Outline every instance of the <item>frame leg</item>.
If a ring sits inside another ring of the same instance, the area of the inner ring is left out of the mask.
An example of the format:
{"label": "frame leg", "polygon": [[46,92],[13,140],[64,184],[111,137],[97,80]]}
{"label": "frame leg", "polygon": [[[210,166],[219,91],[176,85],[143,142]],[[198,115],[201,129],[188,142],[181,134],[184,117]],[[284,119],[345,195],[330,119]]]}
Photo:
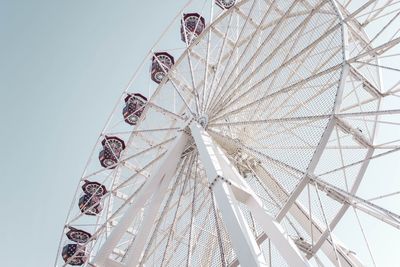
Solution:
{"label": "frame leg", "polygon": [[[109,257],[131,224],[133,220],[144,206],[148,199],[156,192],[161,190],[165,193],[164,187],[172,177],[173,173],[177,167],[181,155],[187,142],[187,133],[181,132],[176,139],[171,145],[161,164],[151,177],[149,179],[139,193],[134,202],[125,213],[117,225],[112,231],[110,235],[97,254],[93,261],[93,264],[98,267],[108,267],[107,263],[109,262]],[[151,219],[151,214],[145,217],[145,220]],[[139,230],[139,235],[144,235]],[[136,238],[135,243],[139,239]],[[155,189],[159,188],[159,190]]]}
{"label": "frame leg", "polygon": [[242,266],[255,266],[266,265],[265,260],[261,257],[262,253],[259,248],[252,233],[249,230],[247,223],[242,214],[237,212],[238,207],[233,200],[238,200],[247,206],[252,213],[256,220],[290,266],[300,267],[309,265],[293,241],[284,231],[280,224],[271,216],[266,212],[261,201],[228,160],[220,148],[216,145],[208,134],[200,125],[192,123],[190,127],[200,155],[200,158],[205,168],[211,186],[216,190],[215,194],[217,202],[227,229],[229,233],[239,261]]}
{"label": "frame leg", "polygon": [[213,143],[211,139],[199,125],[191,123],[190,127],[192,131],[192,135],[196,143],[199,153],[199,155],[205,169],[210,185],[211,190],[213,190],[215,199],[225,225],[238,258],[242,266],[267,266],[267,263],[262,252],[259,247],[242,213],[230,186],[222,180],[223,172],[213,148]]}

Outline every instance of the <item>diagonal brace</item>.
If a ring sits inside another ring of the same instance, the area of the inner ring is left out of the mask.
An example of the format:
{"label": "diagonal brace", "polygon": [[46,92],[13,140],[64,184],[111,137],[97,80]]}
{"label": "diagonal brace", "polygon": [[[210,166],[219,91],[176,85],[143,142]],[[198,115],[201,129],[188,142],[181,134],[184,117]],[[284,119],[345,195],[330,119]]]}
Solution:
{"label": "diagonal brace", "polygon": [[[163,160],[158,168],[145,184],[139,193],[134,202],[125,213],[117,225],[112,231],[110,235],[100,249],[93,261],[92,264],[97,267],[106,267],[110,265],[110,261],[109,257],[117,246],[125,233],[131,225],[134,219],[144,207],[145,203],[157,192],[160,194],[164,193],[165,195],[166,188],[172,178],[173,174],[177,167],[182,153],[188,140],[188,135],[183,131],[178,134],[175,141],[171,145]],[[142,240],[138,240],[141,238],[147,239],[143,235],[148,231],[144,229],[145,233],[141,234],[140,238],[136,237],[135,243],[141,243],[137,246],[135,246],[135,251],[142,247]],[[130,257],[127,262],[128,266],[133,266],[140,258],[134,259]],[[153,216],[152,214],[146,213],[144,220],[150,220]],[[152,199],[151,206],[160,197],[156,194],[156,199]],[[146,226],[145,222],[142,223],[142,228]],[[135,261],[134,263],[128,262],[130,261]]]}
{"label": "diagonal brace", "polygon": [[265,266],[265,260],[263,255],[241,212],[237,202],[241,202],[247,206],[252,213],[258,224],[260,225],[290,266],[300,267],[309,265],[302,255],[293,241],[284,231],[280,224],[271,216],[266,212],[261,201],[229,161],[223,152],[204,129],[198,123],[194,122],[190,126],[191,131],[199,152],[200,158],[206,171],[210,186],[215,192],[215,198],[231,240],[239,261],[242,266]]}

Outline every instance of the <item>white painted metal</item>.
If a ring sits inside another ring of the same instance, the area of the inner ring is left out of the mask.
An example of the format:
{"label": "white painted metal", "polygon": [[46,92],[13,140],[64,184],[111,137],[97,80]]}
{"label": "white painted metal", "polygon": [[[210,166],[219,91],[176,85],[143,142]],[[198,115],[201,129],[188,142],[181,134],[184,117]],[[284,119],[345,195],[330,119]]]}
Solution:
{"label": "white painted metal", "polygon": [[[304,207],[302,207],[300,203],[296,202],[290,207],[288,212],[302,227],[303,231],[306,231],[310,236],[312,232],[315,237],[318,238],[323,234],[323,227],[309,215]],[[278,182],[261,167],[256,167],[254,171],[258,178],[263,181],[265,185],[269,188],[274,196],[279,199],[283,199],[287,197],[288,193],[280,186]],[[338,252],[342,266],[343,267],[348,267],[363,266],[354,261],[348,257],[347,253],[343,250],[344,246],[335,237],[336,242],[341,244],[338,248]],[[332,245],[328,240],[326,240],[322,247],[322,250],[331,261],[335,265],[335,255],[333,254]],[[258,245],[265,241],[269,236],[265,233],[257,238]],[[307,251],[307,258],[313,258],[312,251]],[[235,263],[230,266],[237,266]]]}
{"label": "white painted metal", "polygon": [[162,183],[153,190],[154,192],[151,202],[146,208],[146,212],[143,219],[142,224],[138,231],[138,233],[132,245],[130,250],[128,250],[126,262],[126,266],[131,267],[137,266],[141,258],[144,251],[145,242],[146,242],[149,234],[156,220],[155,219],[161,205],[161,203],[164,198],[169,185],[173,176],[173,172],[175,171],[181,155],[183,151],[184,146],[187,142],[182,142],[180,146],[174,155],[169,158],[165,158],[165,165],[161,167],[164,173]]}
{"label": "white painted metal", "polygon": [[224,174],[222,168],[219,163],[213,143],[210,137],[202,130],[200,125],[196,123],[192,123],[190,127],[193,138],[195,139],[200,158],[206,171],[210,187],[210,188],[214,193],[216,202],[228,231],[233,245],[240,261],[245,266],[267,266],[267,263],[246,222],[230,187],[222,179]]}
{"label": "white painted metal", "polygon": [[[250,231],[246,222],[240,214],[240,211],[234,199],[238,200],[247,206],[257,221],[290,266],[298,267],[303,266],[309,266],[294,243],[279,224],[271,216],[267,214],[260,201],[256,195],[230,163],[220,148],[214,142],[204,129],[197,123],[193,123],[189,126],[196,143],[202,162],[205,167],[210,184],[211,189],[215,191],[216,200],[225,222],[234,246],[235,246],[239,261],[242,266],[261,266],[266,264],[265,259],[254,264],[254,260],[262,256],[253,235]],[[238,215],[236,216],[226,211],[233,211]],[[242,250],[250,249],[250,253]],[[232,186],[232,194],[230,188]],[[236,221],[238,225],[235,227]],[[236,230],[243,229],[240,231]]]}
{"label": "white painted metal", "polygon": [[[106,242],[104,243],[93,261],[94,264],[100,267],[107,267],[106,263],[108,258],[126,231],[127,231],[135,217],[154,193],[158,191],[157,188],[162,188],[162,192],[165,192],[165,188],[172,177],[172,174],[175,170],[187,141],[187,134],[183,131],[181,131],[165,156],[163,161],[158,168],[158,169],[149,179],[140,193],[135,202],[131,205],[112,232]],[[146,219],[153,215],[146,214]]]}
{"label": "white painted metal", "polygon": [[315,169],[329,139],[336,123],[336,119],[332,116],[325,130],[321,140],[313,156],[312,160],[309,165],[307,171],[301,181],[297,186],[297,187],[292,193],[278,215],[277,218],[278,221],[282,220],[285,215],[308,183],[311,175],[313,175]]}
{"label": "white painted metal", "polygon": [[[400,139],[394,135],[400,126],[398,109],[400,96],[397,81],[386,88],[382,82],[387,71],[400,72],[392,61],[399,62],[400,31],[396,27],[400,21],[400,0],[324,0],[316,1],[238,0],[232,9],[221,10],[213,5],[214,1],[204,1],[202,10],[209,10],[212,14],[202,14],[210,24],[197,39],[169,52],[175,56],[178,51],[184,51],[161,84],[149,86],[149,96],[154,92],[136,126],[127,128],[122,120],[120,107],[127,93],[146,86],[142,81],[138,84],[132,79],[103,130],[81,180],[91,179],[105,185],[109,191],[103,198],[104,212],[89,218],[73,203],[65,227],[82,227],[94,236],[85,245],[91,259],[83,266],[114,267],[145,265],[228,265],[257,266],[276,265],[275,246],[290,266],[306,266],[314,258],[318,267],[329,263],[343,267],[363,266],[362,262],[344,245],[334,233],[349,207],[362,211],[386,226],[400,227],[398,214],[373,202],[384,198],[372,195],[369,202],[356,194],[367,173],[367,165],[374,160],[400,151]],[[197,167],[188,167],[183,179],[191,185],[166,210],[176,209],[173,221],[157,216],[163,198],[173,196],[166,189],[181,158],[190,157],[199,152],[201,160],[192,166],[204,165],[207,176]],[[127,148],[119,162],[108,169],[99,167],[95,158],[104,135],[117,135],[126,141]],[[196,118],[204,115],[207,132],[194,122],[190,125],[197,146],[185,147],[188,136],[172,141],[178,130],[184,128],[189,113]],[[242,162],[235,162],[234,154],[239,150],[259,163],[247,169],[260,184],[253,184],[239,174]],[[210,209],[210,198],[215,199],[218,208],[213,214],[217,223],[221,217],[224,225],[209,221],[198,214],[204,206]],[[317,187],[318,201],[302,195],[307,187]],[[396,197],[399,188],[391,189],[376,195]],[[174,228],[175,219],[190,218],[190,223]],[[169,225],[160,232],[152,229],[155,221]],[[202,194],[208,181],[213,193],[208,196]],[[311,154],[304,167],[297,158],[306,157],[310,150]],[[321,207],[323,217],[318,218],[313,203]],[[181,198],[187,206],[188,196],[192,198],[191,206],[179,207]],[[59,250],[71,242],[63,235]],[[246,215],[239,205],[244,205],[251,213],[250,220]],[[135,76],[149,74],[142,66]],[[189,173],[197,175],[195,190]],[[392,104],[388,109],[381,104],[383,98]],[[55,266],[67,266],[59,256]],[[148,62],[156,49],[155,45],[144,62]],[[368,247],[368,232],[361,229]],[[376,130],[381,124],[385,134],[380,135]],[[183,10],[175,18],[179,25]],[[254,221],[258,222],[263,232],[255,228]],[[123,235],[130,235],[121,246]],[[223,239],[226,230],[231,240]],[[210,224],[208,229],[202,227],[202,222]],[[158,235],[169,237],[165,243]],[[200,12],[198,4],[191,12]],[[393,131],[386,130],[385,126],[393,126]],[[180,264],[173,260],[184,258]],[[79,184],[76,199],[80,198]],[[154,165],[162,167],[154,172]],[[185,7],[197,1],[191,0]],[[161,253],[161,262],[156,258]]]}

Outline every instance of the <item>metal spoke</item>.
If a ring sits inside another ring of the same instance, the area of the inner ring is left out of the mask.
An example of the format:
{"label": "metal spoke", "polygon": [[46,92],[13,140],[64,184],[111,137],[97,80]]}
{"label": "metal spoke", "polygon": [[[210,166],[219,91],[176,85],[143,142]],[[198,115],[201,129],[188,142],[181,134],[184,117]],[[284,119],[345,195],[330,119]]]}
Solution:
{"label": "metal spoke", "polygon": [[[400,231],[400,217],[392,203],[400,196],[400,191],[392,176],[382,175],[376,179],[377,168],[387,168],[386,173],[397,173],[395,153],[400,152],[400,138],[396,135],[400,124],[400,83],[397,78],[400,41],[400,30],[396,26],[400,19],[400,0],[287,0],[190,0],[177,14],[147,55],[121,95],[98,138],[78,184],[62,234],[55,266],[75,265],[81,259],[83,267],[184,266],[323,266],[327,264],[343,267],[364,266],[353,251],[366,258],[366,264],[380,267],[382,259],[392,248],[377,252],[376,247],[393,242],[395,235],[374,239],[363,220],[374,220],[377,232]],[[356,241],[342,233],[355,226],[360,232]],[[171,58],[167,65],[158,56],[167,53]],[[74,231],[82,231],[82,243],[74,237]],[[154,78],[155,71],[164,73],[163,81]],[[119,146],[109,141],[109,136],[121,140]],[[150,63],[150,72],[143,66]]]}

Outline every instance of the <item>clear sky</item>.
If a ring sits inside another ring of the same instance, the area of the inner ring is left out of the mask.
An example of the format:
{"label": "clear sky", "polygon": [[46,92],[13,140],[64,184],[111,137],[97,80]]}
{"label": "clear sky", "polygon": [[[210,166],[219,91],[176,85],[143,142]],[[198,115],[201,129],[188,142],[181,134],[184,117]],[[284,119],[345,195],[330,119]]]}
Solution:
{"label": "clear sky", "polygon": [[91,150],[113,107],[132,74],[159,36],[186,1],[149,1],[127,0],[110,1],[98,0],[70,1],[52,0],[0,0],[0,137],[2,141],[0,157],[1,176],[0,181],[0,208],[1,212],[0,229],[0,266],[15,267],[41,267],[53,265],[61,232],[74,192]]}
{"label": "clear sky", "polygon": [[[0,184],[0,209],[1,213],[0,228],[0,266],[15,267],[44,267],[53,265],[61,233],[72,197],[91,150],[114,105],[131,76],[151,47],[187,0],[153,1],[123,0],[113,1],[95,0],[0,0],[0,138],[1,142],[0,165],[1,169]],[[398,155],[391,161],[398,164]]]}

